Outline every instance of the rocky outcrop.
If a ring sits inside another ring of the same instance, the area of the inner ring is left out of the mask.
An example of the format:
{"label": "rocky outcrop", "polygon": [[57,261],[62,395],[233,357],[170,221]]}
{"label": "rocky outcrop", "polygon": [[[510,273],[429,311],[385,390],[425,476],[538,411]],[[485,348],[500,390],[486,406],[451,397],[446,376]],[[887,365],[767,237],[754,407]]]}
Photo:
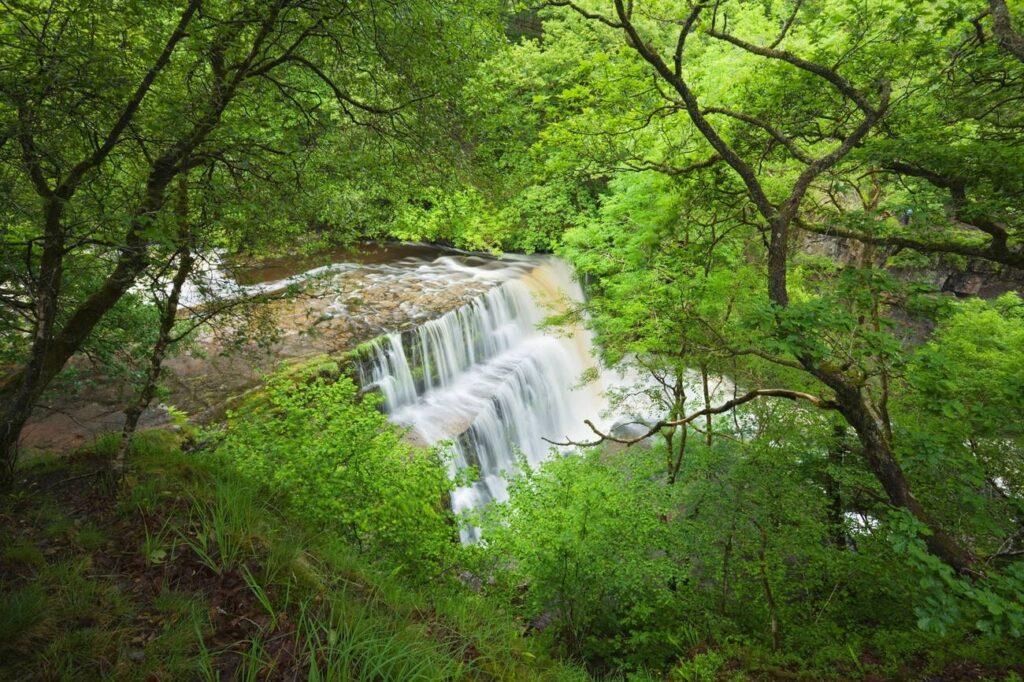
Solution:
{"label": "rocky outcrop", "polygon": [[978,296],[985,298],[994,298],[1010,291],[1024,291],[1024,271],[997,265],[989,261],[977,258],[967,259],[965,263],[938,256],[922,259],[928,262],[919,267],[908,267],[893,264],[892,259],[898,254],[896,249],[871,246],[850,239],[807,233],[799,245],[801,251],[808,254],[828,258],[841,266],[850,265],[863,266],[870,263],[877,267],[888,267],[890,271],[906,281],[921,281],[930,283],[940,291],[961,297]]}

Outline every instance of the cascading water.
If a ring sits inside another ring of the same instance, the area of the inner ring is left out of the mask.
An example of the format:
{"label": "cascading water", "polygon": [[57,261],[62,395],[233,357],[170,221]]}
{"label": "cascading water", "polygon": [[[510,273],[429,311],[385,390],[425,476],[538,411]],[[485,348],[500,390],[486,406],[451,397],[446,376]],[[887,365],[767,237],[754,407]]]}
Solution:
{"label": "cascading water", "polygon": [[[452,438],[454,452],[453,471],[472,466],[480,472],[475,484],[454,491],[452,502],[454,511],[458,512],[507,498],[505,474],[513,471],[520,453],[533,465],[549,456],[552,445],[543,439],[585,438],[584,419],[597,419],[604,405],[598,385],[574,388],[584,371],[592,366],[589,338],[582,329],[562,330],[558,336],[538,329],[538,324],[567,298],[580,301],[582,293],[565,264],[555,258],[537,258],[531,271],[495,286],[466,305],[408,332],[388,334],[375,341],[370,360],[360,368],[362,385],[378,387],[384,397],[384,406],[393,421],[411,427],[414,436],[426,444]],[[474,528],[463,531],[463,541],[475,541],[479,535]]]}

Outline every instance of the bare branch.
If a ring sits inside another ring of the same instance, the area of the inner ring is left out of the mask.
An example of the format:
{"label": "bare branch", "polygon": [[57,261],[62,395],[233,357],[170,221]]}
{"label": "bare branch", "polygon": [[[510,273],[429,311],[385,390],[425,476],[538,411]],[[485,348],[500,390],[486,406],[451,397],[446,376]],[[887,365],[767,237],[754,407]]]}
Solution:
{"label": "bare branch", "polygon": [[840,406],[833,401],[824,399],[814,395],[786,389],[769,388],[752,390],[742,396],[732,399],[718,406],[705,408],[679,419],[673,420],[661,420],[655,424],[643,435],[631,438],[621,438],[600,431],[591,420],[585,420],[585,424],[598,436],[598,440],[589,442],[579,442],[568,439],[562,443],[544,439],[553,445],[564,446],[593,447],[607,441],[629,446],[639,443],[656,434],[663,428],[684,426],[701,417],[728,412],[741,405],[761,397],[778,397],[796,401],[803,400],[823,410],[837,410]]}

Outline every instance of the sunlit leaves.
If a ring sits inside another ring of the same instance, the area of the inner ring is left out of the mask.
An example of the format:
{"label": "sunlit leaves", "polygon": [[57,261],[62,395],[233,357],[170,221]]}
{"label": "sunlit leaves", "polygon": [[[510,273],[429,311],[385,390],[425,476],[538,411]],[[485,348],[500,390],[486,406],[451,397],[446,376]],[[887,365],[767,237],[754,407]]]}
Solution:
{"label": "sunlit leaves", "polygon": [[427,576],[452,547],[452,525],[445,497],[452,488],[439,453],[418,450],[402,442],[397,428],[388,423],[371,398],[358,399],[356,386],[349,377],[328,378],[307,372],[298,376],[279,375],[249,407],[233,415],[225,439],[217,451],[245,474],[285,495],[287,503],[316,522],[367,550],[384,553],[407,572]]}

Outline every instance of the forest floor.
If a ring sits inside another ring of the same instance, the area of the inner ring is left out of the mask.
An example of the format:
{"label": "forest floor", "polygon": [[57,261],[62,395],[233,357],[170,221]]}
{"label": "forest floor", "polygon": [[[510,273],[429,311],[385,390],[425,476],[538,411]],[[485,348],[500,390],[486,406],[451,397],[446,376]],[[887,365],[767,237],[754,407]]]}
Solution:
{"label": "forest floor", "polygon": [[39,460],[23,470],[16,492],[0,501],[0,680],[179,680],[186,679],[363,680],[442,680],[567,679],[555,664],[548,673],[510,618],[505,620],[462,594],[450,599],[434,590],[427,594],[377,572],[367,559],[322,533],[312,533],[297,519],[288,519],[242,480],[178,449],[174,435],[156,430],[141,434],[132,470],[116,495],[104,474],[108,456],[102,444],[68,457]]}
{"label": "forest floor", "polygon": [[[417,680],[590,680],[584,670],[553,658],[542,637],[523,636],[525,625],[464,585],[416,584],[381,567],[331,533],[314,528],[204,450],[169,430],[155,429],[138,434],[127,478],[117,487],[106,477],[117,437],[103,438],[69,456],[38,457],[23,464],[14,492],[0,497],[0,680]],[[865,654],[838,669],[810,670],[797,659],[765,658],[761,650],[734,648],[716,653],[700,648],[691,663],[667,678],[646,674],[627,678],[632,681],[673,680],[918,680],[934,682],[965,680],[1020,680],[1020,670],[991,669],[972,661],[952,659],[939,668],[909,661],[896,670]],[[723,658],[723,664],[705,671],[696,662],[708,652]]]}

